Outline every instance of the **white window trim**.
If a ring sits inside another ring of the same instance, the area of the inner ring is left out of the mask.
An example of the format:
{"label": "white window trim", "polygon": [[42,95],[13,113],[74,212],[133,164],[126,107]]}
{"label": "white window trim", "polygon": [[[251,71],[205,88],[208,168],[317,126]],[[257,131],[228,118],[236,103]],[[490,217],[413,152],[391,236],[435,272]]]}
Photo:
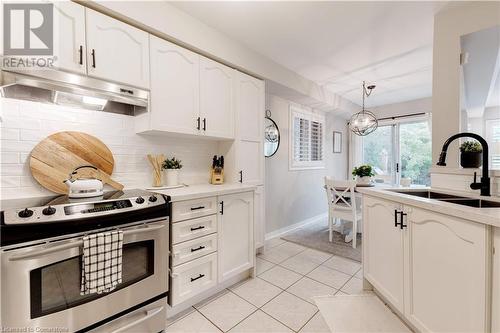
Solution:
{"label": "white window trim", "polygon": [[[289,171],[305,170],[324,169],[326,166],[325,160],[326,128],[326,119],[323,113],[313,111],[313,110],[296,105],[291,104],[289,107]],[[299,114],[305,119],[312,121],[316,121],[322,124],[322,161],[294,161],[294,115]]]}

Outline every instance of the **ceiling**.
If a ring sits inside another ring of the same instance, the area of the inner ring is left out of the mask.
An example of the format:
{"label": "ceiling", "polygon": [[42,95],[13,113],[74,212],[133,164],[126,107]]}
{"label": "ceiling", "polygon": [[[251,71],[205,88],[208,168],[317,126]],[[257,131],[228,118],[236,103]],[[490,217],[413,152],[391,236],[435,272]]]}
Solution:
{"label": "ceiling", "polygon": [[307,1],[297,2],[273,1],[185,1],[171,4],[254,50],[334,92],[356,103],[361,105],[361,84],[363,80],[378,86],[367,102],[367,106],[377,106],[432,96],[432,63],[433,15],[445,6],[446,2],[318,2]]}

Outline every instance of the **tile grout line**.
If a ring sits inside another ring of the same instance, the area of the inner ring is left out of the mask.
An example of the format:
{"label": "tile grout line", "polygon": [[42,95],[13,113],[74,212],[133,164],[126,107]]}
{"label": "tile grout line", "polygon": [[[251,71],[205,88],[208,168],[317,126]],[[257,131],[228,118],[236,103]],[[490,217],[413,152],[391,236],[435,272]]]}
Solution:
{"label": "tile grout line", "polygon": [[310,319],[305,322],[307,323],[303,323],[305,324],[301,326],[299,330],[295,331],[298,332],[300,332],[315,316],[320,312],[318,307],[317,310]]}

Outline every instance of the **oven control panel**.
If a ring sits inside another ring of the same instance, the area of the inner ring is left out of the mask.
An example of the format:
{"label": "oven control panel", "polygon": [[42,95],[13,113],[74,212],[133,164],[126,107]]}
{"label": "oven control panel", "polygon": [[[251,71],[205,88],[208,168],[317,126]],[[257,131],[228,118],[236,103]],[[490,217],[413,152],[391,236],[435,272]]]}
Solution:
{"label": "oven control panel", "polygon": [[149,194],[145,196],[140,196],[121,199],[103,200],[89,201],[89,198],[84,201],[76,201],[73,203],[51,205],[40,207],[29,207],[18,209],[9,209],[4,211],[4,221],[5,225],[39,223],[51,223],[89,217],[96,217],[106,215],[139,210],[154,206],[162,205],[166,203],[165,198],[161,195],[153,194]]}

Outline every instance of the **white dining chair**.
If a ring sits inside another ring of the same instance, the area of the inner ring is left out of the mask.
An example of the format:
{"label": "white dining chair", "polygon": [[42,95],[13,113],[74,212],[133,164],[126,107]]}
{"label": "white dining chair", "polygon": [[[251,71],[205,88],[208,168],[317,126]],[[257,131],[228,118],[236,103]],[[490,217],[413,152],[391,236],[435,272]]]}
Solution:
{"label": "white dining chair", "polygon": [[[325,176],[325,187],[327,195],[328,205],[329,242],[333,242],[333,234],[334,226],[339,228],[337,223],[334,224],[334,220],[338,219],[352,222],[352,229],[350,233],[345,236],[345,242],[348,242],[352,240],[352,247],[356,248],[358,225],[358,221],[361,220],[362,216],[361,210],[357,209],[355,192],[356,182],[354,181],[337,181]],[[340,231],[343,235],[343,224],[340,227]]]}

